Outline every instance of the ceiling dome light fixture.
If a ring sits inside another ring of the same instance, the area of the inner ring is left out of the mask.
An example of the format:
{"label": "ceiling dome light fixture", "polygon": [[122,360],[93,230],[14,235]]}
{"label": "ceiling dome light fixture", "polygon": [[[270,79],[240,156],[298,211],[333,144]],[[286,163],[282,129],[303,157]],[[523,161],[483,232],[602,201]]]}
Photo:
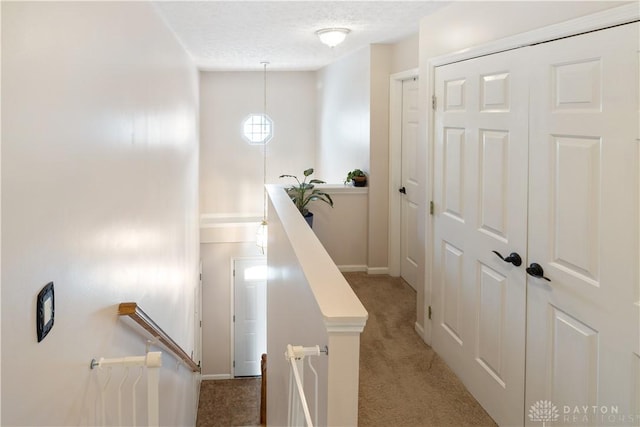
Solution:
{"label": "ceiling dome light fixture", "polygon": [[327,28],[316,31],[316,35],[317,34],[321,42],[330,47],[334,47],[343,42],[350,30],[345,28]]}

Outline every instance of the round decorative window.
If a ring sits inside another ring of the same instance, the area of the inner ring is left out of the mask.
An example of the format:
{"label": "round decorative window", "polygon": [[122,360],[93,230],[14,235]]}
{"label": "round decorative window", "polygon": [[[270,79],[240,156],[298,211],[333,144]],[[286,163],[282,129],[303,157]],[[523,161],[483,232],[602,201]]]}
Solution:
{"label": "round decorative window", "polygon": [[261,145],[269,142],[273,135],[273,122],[271,118],[264,114],[250,114],[243,122],[243,137],[251,144]]}

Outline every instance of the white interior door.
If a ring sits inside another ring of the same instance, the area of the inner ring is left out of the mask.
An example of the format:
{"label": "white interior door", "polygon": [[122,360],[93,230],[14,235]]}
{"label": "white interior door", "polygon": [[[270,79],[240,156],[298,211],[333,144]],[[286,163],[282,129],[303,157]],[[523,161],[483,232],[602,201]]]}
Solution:
{"label": "white interior door", "polygon": [[418,178],[418,157],[417,153],[418,135],[418,122],[419,118],[418,107],[418,78],[414,78],[402,81],[402,133],[401,144],[402,148],[401,163],[401,182],[403,195],[401,205],[401,258],[400,275],[415,291],[417,284],[418,266],[420,262],[418,232],[417,228],[418,220],[418,204],[420,185]]}
{"label": "white interior door", "polygon": [[434,266],[432,290],[433,322],[433,346],[492,417],[501,425],[522,425],[524,414],[524,389],[526,281],[523,266],[517,266],[517,253],[523,264],[526,259],[528,120],[527,68],[523,64],[523,53],[518,50],[443,66],[436,69],[435,86],[438,107],[435,122],[434,179]]}
{"label": "white interior door", "polygon": [[265,258],[255,259],[234,259],[234,312],[233,316],[234,326],[234,377],[261,375],[261,355],[266,352],[266,277],[267,267]]}
{"label": "white interior door", "polygon": [[[558,416],[553,424],[588,425],[611,425],[601,412],[616,407],[619,425],[638,425],[640,409],[637,385],[640,377],[639,324],[639,190],[638,94],[639,86],[638,55],[639,25],[635,23],[541,45],[531,49],[532,78],[531,99],[529,261],[539,264],[549,280],[529,277],[527,360],[527,408],[535,408],[536,402],[547,401],[556,407]],[[526,417],[530,425],[541,425],[537,421]]]}

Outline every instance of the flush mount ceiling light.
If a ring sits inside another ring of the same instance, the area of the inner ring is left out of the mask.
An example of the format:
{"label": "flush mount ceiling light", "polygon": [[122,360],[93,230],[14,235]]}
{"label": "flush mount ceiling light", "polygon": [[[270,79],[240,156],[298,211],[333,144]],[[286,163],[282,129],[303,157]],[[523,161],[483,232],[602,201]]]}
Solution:
{"label": "flush mount ceiling light", "polygon": [[327,28],[316,31],[316,35],[317,34],[321,42],[330,47],[334,47],[343,42],[350,30],[345,28]]}

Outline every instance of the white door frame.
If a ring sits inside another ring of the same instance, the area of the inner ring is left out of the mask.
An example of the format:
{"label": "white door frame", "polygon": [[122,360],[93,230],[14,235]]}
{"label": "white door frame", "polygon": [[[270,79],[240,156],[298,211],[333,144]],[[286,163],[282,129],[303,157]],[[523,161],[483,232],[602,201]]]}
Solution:
{"label": "white door frame", "polygon": [[[640,20],[640,11],[636,3],[631,3],[592,14],[490,42],[462,51],[429,58],[427,64],[420,76],[422,88],[427,84],[426,97],[423,101],[426,105],[431,102],[431,98],[435,93],[435,68],[443,65],[540,43],[571,36],[586,32],[593,31]],[[428,308],[431,304],[431,284],[433,280],[433,235],[432,220],[426,207],[432,199],[433,189],[433,149],[435,142],[435,114],[430,105],[426,110],[427,136],[427,171],[425,185],[427,196],[419,222],[425,217],[426,241],[425,256],[426,260],[425,269],[424,310],[423,326],[424,324],[423,338],[427,344],[431,344],[431,324],[428,315]],[[392,197],[389,206],[394,206]],[[390,146],[392,141],[390,132]],[[440,208],[435,206],[436,211]]]}
{"label": "white door frame", "polygon": [[234,270],[236,261],[244,260],[248,261],[255,260],[265,260],[267,256],[251,256],[249,257],[232,257],[230,260],[230,315],[230,357],[229,364],[230,379],[235,378],[235,369],[234,365],[235,357],[235,324],[234,320],[235,310],[235,300],[234,296],[235,292],[235,277]]}
{"label": "white door frame", "polygon": [[390,114],[389,129],[389,249],[389,276],[400,276],[401,257],[400,252],[401,230],[401,205],[402,199],[398,189],[402,186],[401,175],[402,155],[401,151],[402,129],[402,87],[403,81],[419,77],[419,68],[408,70],[390,75],[390,85],[389,110]]}
{"label": "white door frame", "polygon": [[[200,391],[202,379],[202,325],[202,280],[203,262],[201,257],[199,263],[198,278],[196,286],[194,290],[194,353],[192,359],[198,363],[200,370],[197,374],[194,387],[196,395],[200,396]],[[198,402],[195,402],[194,409],[197,414]]]}
{"label": "white door frame", "polygon": [[203,263],[201,258],[199,261],[199,272],[198,279],[194,293],[194,302],[195,306],[194,309],[195,313],[194,318],[194,341],[195,341],[193,358],[201,367],[202,361],[202,288],[203,290],[202,279]]}

